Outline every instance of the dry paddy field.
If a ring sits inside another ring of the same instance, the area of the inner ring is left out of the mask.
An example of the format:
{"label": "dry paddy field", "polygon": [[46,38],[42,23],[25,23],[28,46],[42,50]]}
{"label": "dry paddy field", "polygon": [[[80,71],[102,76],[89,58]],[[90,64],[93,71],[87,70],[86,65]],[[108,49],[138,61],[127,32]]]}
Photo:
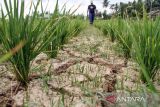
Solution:
{"label": "dry paddy field", "polygon": [[[108,107],[112,107],[116,105],[111,101],[100,101],[100,97],[105,93],[120,92],[130,92],[139,91],[143,89],[145,90],[145,87],[140,81],[137,63],[131,60],[130,59],[127,66],[124,64],[125,60],[118,51],[117,44],[111,42],[108,38],[104,37],[101,31],[92,26],[89,26],[84,30],[77,36],[73,38],[66,44],[64,46],[62,50],[59,50],[58,56],[54,59],[49,59],[46,54],[42,53],[36,57],[36,59],[31,62],[32,68],[31,76],[29,85],[27,91],[20,86],[18,84],[13,75],[8,71],[12,71],[11,63],[2,63],[0,66],[0,107],[10,106],[17,107],[27,106],[32,107]],[[160,84],[157,82],[155,82],[157,89],[160,89]],[[122,107],[128,106],[124,104],[118,105]]]}

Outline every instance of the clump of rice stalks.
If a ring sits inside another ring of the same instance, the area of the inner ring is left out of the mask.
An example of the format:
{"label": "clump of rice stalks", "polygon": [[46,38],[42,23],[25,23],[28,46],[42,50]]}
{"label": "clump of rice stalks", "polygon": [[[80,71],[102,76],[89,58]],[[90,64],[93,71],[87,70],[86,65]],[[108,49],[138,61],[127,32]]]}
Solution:
{"label": "clump of rice stalks", "polygon": [[103,24],[102,21],[97,21],[96,19],[94,26],[100,30],[102,30],[104,28],[103,26],[104,22]]}
{"label": "clump of rice stalks", "polygon": [[[106,27],[108,30],[108,35],[116,35],[117,40],[119,43],[123,51],[124,55],[126,59],[126,63],[124,64],[128,64],[127,63],[128,58],[133,58],[138,63],[141,70],[140,69],[141,80],[149,86],[151,90],[155,91],[155,87],[153,85],[152,81],[154,80],[157,73],[160,67],[160,55],[159,57],[160,49],[160,42],[159,44],[160,38],[160,18],[156,18],[158,19],[154,21],[152,21],[146,18],[142,19],[144,20],[138,20],[134,21],[130,20],[116,19],[108,21],[108,28]],[[104,26],[104,22],[101,22],[101,23],[102,28]],[[98,24],[99,25],[100,27],[100,24]]]}
{"label": "clump of rice stalks", "polygon": [[[59,21],[56,22],[52,21],[53,19],[45,21],[44,18],[38,18],[37,9],[41,2],[41,0],[36,1],[38,2],[34,6],[34,10],[32,16],[29,15],[31,15],[31,11],[29,12],[27,16],[24,15],[25,9],[25,4],[24,0],[21,1],[17,0],[9,0],[7,3],[7,0],[4,0],[5,8],[5,9],[6,10],[2,9],[2,17],[1,22],[2,20],[2,26],[0,26],[0,39],[2,43],[4,51],[3,53],[7,53],[8,52],[15,47],[19,43],[24,43],[24,46],[10,58],[10,62],[12,63],[14,69],[13,73],[14,73],[18,81],[22,83],[25,86],[27,86],[30,72],[30,61],[32,61],[38,54],[44,50],[52,40],[52,33],[50,33],[50,32]],[[7,12],[7,15],[5,15],[4,11],[8,11]],[[30,10],[31,10],[32,7],[31,5]]]}
{"label": "clump of rice stalks", "polygon": [[128,28],[128,24],[125,20],[119,19],[118,18],[118,23],[117,21],[118,25],[118,28],[120,29],[116,29],[117,31],[117,39],[119,43],[121,46],[125,59],[125,65],[127,65],[128,59],[131,58],[131,54],[132,44],[132,39],[130,30]]}
{"label": "clump of rice stalks", "polygon": [[57,3],[56,8],[57,8],[54,13],[53,19],[56,18],[61,19],[55,28],[51,30],[53,37],[53,38],[51,42],[49,46],[48,44],[47,50],[46,48],[47,53],[51,58],[55,58],[57,56],[59,49],[63,48],[63,46],[69,39],[75,35],[76,35],[84,28],[82,20],[77,19],[73,20],[71,17],[75,11],[80,7],[78,6],[71,14],[71,9],[68,11],[66,11],[66,5],[65,3],[62,9],[63,10],[63,14],[60,14],[59,10],[58,12],[58,5]]}
{"label": "clump of rice stalks", "polygon": [[[84,20],[78,19],[74,19],[75,20],[72,20],[70,28],[69,26],[69,31],[72,31],[71,36],[77,36],[86,26],[86,22],[82,21]],[[70,29],[75,29],[73,30]]]}
{"label": "clump of rice stalks", "polygon": [[115,31],[116,27],[116,23],[112,22],[114,23],[110,23],[109,26],[109,35],[111,39],[111,40],[113,43],[116,39],[116,29]]}
{"label": "clump of rice stalks", "polygon": [[109,28],[108,30],[109,26],[106,22],[105,25],[104,23],[102,28],[101,28],[103,32],[104,35],[108,35],[109,33]]}
{"label": "clump of rice stalks", "polygon": [[157,73],[159,69],[160,65],[160,55],[159,57],[160,49],[160,19],[158,19],[154,22],[147,19],[142,20],[144,21],[137,21],[137,23],[135,23],[133,27],[134,29],[132,30],[133,36],[132,35],[134,42],[134,47],[135,51],[134,51],[136,59],[136,60],[139,64],[142,69],[141,76],[142,81],[146,83],[151,83],[148,81],[152,81]]}
{"label": "clump of rice stalks", "polygon": [[106,35],[110,36],[111,41],[114,42],[116,39],[116,30],[114,29],[117,29],[117,24],[118,23],[114,22],[114,20],[112,21],[106,21],[102,20],[104,21],[98,21],[95,23],[95,27],[100,28],[98,29],[102,30],[103,34]]}
{"label": "clump of rice stalks", "polygon": [[84,25],[82,21],[82,20],[77,19],[73,20],[71,20],[67,17],[62,17],[61,21],[59,23],[56,27],[55,29],[57,30],[53,33],[53,40],[49,46],[48,45],[47,52],[48,54],[51,58],[55,58],[57,56],[58,52],[59,49],[64,47],[62,46],[71,38],[76,35],[78,35],[79,32],[82,31],[83,27],[84,29]]}
{"label": "clump of rice stalks", "polygon": [[95,27],[102,31],[105,36],[108,36],[110,32],[108,31],[110,31],[109,26],[109,21],[108,21],[102,20],[104,21],[96,21],[94,25],[95,25]]}
{"label": "clump of rice stalks", "polygon": [[68,35],[69,34],[67,30],[69,23],[69,22],[66,18],[68,17],[63,17],[59,22],[59,23],[55,28],[55,30],[54,28],[52,32],[51,30],[53,36],[53,40],[51,42],[49,46],[48,44],[47,51],[48,55],[52,58],[55,58],[57,56],[59,48],[65,43],[67,38],[66,38]]}
{"label": "clump of rice stalks", "polygon": [[96,22],[96,26],[102,26],[97,28],[100,28],[102,30],[105,35],[109,35],[111,39],[112,43],[113,42],[117,39],[117,40],[120,45],[120,46],[122,49],[125,59],[125,63],[126,65],[128,61],[127,61],[130,57],[131,59],[131,52],[132,44],[132,40],[130,32],[127,27],[127,24],[125,20],[119,19],[114,19],[107,21],[105,21],[101,22],[103,21]]}

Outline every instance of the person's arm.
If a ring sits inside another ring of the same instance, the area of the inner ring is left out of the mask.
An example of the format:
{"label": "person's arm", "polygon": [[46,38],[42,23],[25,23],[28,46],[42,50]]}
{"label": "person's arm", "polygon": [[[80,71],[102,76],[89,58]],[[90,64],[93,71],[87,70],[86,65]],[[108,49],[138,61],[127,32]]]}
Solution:
{"label": "person's arm", "polygon": [[89,10],[87,8],[87,18],[88,16],[88,12]]}
{"label": "person's arm", "polygon": [[95,14],[97,14],[96,11],[96,6],[94,4],[94,8]]}
{"label": "person's arm", "polygon": [[89,15],[88,16],[89,11],[89,7],[88,5],[87,14],[87,18]]}

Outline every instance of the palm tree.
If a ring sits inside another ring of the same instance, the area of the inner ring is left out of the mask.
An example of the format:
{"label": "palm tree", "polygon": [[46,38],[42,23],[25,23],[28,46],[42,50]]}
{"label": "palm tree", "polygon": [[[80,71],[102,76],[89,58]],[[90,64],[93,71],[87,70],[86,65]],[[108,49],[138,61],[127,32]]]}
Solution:
{"label": "palm tree", "polygon": [[111,4],[110,9],[115,10],[113,11],[118,12],[118,8],[119,8],[117,3],[115,4]]}

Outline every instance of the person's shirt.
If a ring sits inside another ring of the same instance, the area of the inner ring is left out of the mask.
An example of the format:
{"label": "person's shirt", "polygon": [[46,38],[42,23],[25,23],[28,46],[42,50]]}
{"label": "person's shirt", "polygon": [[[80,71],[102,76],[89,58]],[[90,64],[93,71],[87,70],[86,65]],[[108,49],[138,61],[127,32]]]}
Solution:
{"label": "person's shirt", "polygon": [[92,4],[88,6],[89,13],[94,14],[95,14],[95,12],[96,6],[93,4]]}

